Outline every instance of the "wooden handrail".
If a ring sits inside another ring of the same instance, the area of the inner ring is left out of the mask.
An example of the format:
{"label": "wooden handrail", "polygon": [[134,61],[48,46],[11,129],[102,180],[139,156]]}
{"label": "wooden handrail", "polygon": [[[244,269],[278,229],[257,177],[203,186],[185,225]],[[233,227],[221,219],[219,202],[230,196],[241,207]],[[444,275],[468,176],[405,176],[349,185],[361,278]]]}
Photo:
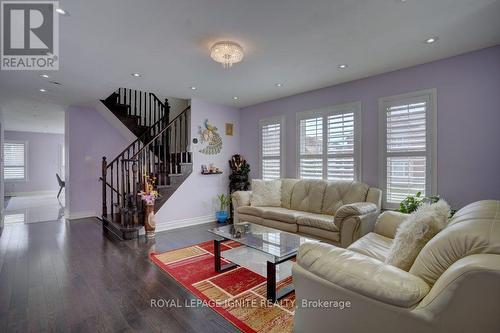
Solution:
{"label": "wooden handrail", "polygon": [[144,144],[144,146],[129,159],[132,160],[137,161],[137,156],[154,142],[161,135],[172,126],[174,122],[190,109],[190,106],[186,108],[173,119],[170,121],[168,125],[164,128],[152,138],[150,139],[148,143]]}
{"label": "wooden handrail", "polygon": [[123,155],[133,146],[147,136],[154,127],[168,119],[169,115],[167,114],[159,120],[148,128],[145,132],[129,145],[119,154],[118,154],[116,158],[109,163],[108,164],[108,168],[115,162]]}

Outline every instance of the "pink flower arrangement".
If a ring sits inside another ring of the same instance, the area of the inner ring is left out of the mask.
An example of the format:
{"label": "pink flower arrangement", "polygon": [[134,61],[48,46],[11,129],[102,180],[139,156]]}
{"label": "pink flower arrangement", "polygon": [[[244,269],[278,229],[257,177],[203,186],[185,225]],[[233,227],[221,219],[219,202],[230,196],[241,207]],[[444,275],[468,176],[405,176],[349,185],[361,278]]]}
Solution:
{"label": "pink flower arrangement", "polygon": [[159,191],[154,190],[155,177],[150,177],[146,175],[144,177],[144,186],[145,190],[143,191],[138,192],[138,194],[144,202],[148,205],[154,205],[156,199],[160,196],[158,192]]}

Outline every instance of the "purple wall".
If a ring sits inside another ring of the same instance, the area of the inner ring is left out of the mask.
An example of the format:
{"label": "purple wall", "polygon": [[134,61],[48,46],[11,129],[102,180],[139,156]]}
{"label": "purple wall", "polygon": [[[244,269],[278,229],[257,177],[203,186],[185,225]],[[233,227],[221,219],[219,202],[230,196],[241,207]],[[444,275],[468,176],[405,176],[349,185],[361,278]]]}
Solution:
{"label": "purple wall", "polygon": [[296,153],[296,113],[302,111],[356,101],[362,101],[362,179],[369,184],[378,187],[378,98],[437,87],[438,111],[438,192],[456,209],[479,199],[500,199],[500,157],[498,145],[500,141],[500,46],[478,51],[430,63],[288,97],[240,109],[241,131],[242,153],[253,167],[253,176],[257,176],[258,164],[258,127],[259,119],[280,115],[286,115],[286,177],[295,177]]}
{"label": "purple wall", "polygon": [[[197,128],[204,123],[205,119],[217,127],[223,141],[221,153],[214,155],[206,155],[199,152],[205,145],[191,145],[193,160],[193,172],[161,208],[156,214],[157,230],[164,230],[185,225],[213,221],[215,220],[215,212],[218,208],[217,194],[228,193],[228,179],[229,169],[228,162],[232,155],[239,153],[240,145],[239,136],[240,132],[239,113],[237,108],[223,106],[193,98],[191,102],[191,138],[199,137]],[[201,175],[201,164],[209,165],[211,163],[222,169],[224,173],[220,175]],[[225,133],[225,123],[233,123],[234,136],[228,136]]]}
{"label": "purple wall", "polygon": [[66,110],[66,145],[69,164],[66,201],[66,208],[71,218],[78,218],[88,216],[101,216],[101,188],[98,180],[101,175],[101,169],[102,157],[114,158],[130,143],[93,108],[71,107]]}
{"label": "purple wall", "polygon": [[61,148],[64,144],[64,134],[52,134],[28,132],[8,131],[4,131],[5,141],[20,141],[27,142],[27,175],[28,177],[26,181],[5,181],[5,193],[41,192],[46,191],[57,191],[59,188],[55,173],[61,173]]}

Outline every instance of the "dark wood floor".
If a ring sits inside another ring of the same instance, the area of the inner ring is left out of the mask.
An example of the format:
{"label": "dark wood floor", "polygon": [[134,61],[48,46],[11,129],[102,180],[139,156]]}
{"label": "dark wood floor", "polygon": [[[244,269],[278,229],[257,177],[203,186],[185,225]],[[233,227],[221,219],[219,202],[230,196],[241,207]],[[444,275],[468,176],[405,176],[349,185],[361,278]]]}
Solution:
{"label": "dark wood floor", "polygon": [[58,221],[30,224],[21,224],[5,226],[0,237],[0,332],[7,332],[171,332],[238,332],[231,324],[209,308],[154,308],[150,306],[151,299],[179,299],[181,304],[194,297],[149,261],[148,256],[149,251],[160,252],[213,239],[206,230],[211,226],[207,224],[158,234],[156,240],[147,242],[144,238],[139,241],[119,242],[109,240],[102,235],[100,222],[95,218],[69,221]]}

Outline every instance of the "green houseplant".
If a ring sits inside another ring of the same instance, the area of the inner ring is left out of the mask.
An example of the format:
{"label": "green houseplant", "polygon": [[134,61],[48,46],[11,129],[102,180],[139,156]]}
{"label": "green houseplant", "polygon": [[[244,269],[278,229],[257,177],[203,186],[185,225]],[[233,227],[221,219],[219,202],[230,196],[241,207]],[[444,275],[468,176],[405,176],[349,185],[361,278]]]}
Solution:
{"label": "green houseplant", "polygon": [[228,217],[227,207],[229,206],[231,200],[229,195],[225,194],[218,194],[217,197],[219,201],[220,206],[220,210],[216,211],[216,219],[219,223],[223,223],[227,221]]}
{"label": "green houseplant", "polygon": [[422,196],[422,192],[417,192],[414,196],[412,195],[407,196],[400,204],[399,209],[395,210],[402,213],[410,214],[419,208],[422,204],[423,203],[427,202],[434,203],[438,201],[439,201],[440,197],[438,196]]}

